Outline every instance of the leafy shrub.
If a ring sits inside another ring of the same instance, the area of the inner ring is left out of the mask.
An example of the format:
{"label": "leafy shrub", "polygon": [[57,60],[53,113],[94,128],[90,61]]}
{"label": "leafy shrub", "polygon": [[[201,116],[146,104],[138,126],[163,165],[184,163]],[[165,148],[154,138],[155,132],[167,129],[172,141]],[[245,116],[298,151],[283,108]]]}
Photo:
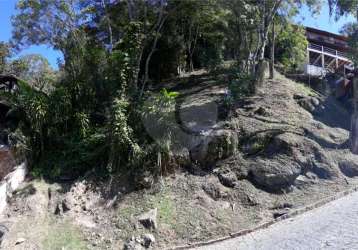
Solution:
{"label": "leafy shrub", "polygon": [[121,96],[116,98],[115,98],[111,107],[110,116],[109,130],[108,135],[108,139],[110,146],[110,151],[109,155],[108,168],[110,172],[117,170],[121,166],[133,165],[137,163],[141,159],[143,154],[143,150],[137,142],[133,129],[129,122],[129,102],[125,97]]}
{"label": "leafy shrub", "polygon": [[176,99],[180,94],[177,92],[172,92],[165,89],[161,89],[160,93],[151,94],[144,103],[142,107],[142,120],[146,130],[150,137],[152,142],[153,141],[147,150],[151,156],[152,161],[156,161],[157,165],[160,169],[162,173],[162,163],[165,159],[169,160],[169,156],[172,149],[173,137],[173,131],[177,126],[175,116],[175,109]]}
{"label": "leafy shrub", "polygon": [[161,116],[161,120],[162,119],[164,115],[174,111],[175,106],[174,108],[175,101],[179,94],[178,92],[173,92],[166,90],[168,89],[163,88],[158,94],[151,94],[144,104],[143,107],[143,115],[149,114],[153,115],[157,115]]}
{"label": "leafy shrub", "polygon": [[206,68],[211,71],[214,70],[222,64],[223,60],[222,51],[218,45],[208,43],[210,44],[207,44],[201,48],[200,47],[201,52],[198,57],[199,57],[200,65]]}
{"label": "leafy shrub", "polygon": [[231,98],[234,100],[238,100],[251,94],[252,92],[253,77],[251,75],[243,73],[237,73],[231,79],[228,86],[229,92],[227,98]]}
{"label": "leafy shrub", "polygon": [[281,63],[284,67],[286,71],[295,71],[301,69],[303,65],[307,60],[306,58],[307,54],[306,49],[307,51],[308,42],[306,37],[305,28],[300,26],[294,25],[290,23],[286,23],[281,29],[277,36],[276,42],[275,55],[276,60]]}
{"label": "leafy shrub", "polygon": [[96,169],[97,175],[107,175],[106,163],[108,159],[108,147],[106,143],[106,136],[104,131],[98,130],[96,131],[90,131],[84,139],[78,136],[73,136],[58,138],[58,142],[46,151],[47,154],[33,164],[33,173],[36,173],[36,176],[43,176],[51,179],[66,178],[75,178],[78,176],[82,175],[89,170]]}

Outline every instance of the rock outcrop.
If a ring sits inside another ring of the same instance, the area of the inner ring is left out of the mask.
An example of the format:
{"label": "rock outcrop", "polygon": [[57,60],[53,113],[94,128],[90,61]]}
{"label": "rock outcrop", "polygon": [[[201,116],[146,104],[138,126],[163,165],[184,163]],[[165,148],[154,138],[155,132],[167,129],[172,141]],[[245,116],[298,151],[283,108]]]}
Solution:
{"label": "rock outcrop", "polygon": [[225,159],[233,155],[237,152],[238,148],[238,137],[235,131],[223,129],[218,129],[220,130],[215,130],[203,139],[201,143],[198,146],[191,150],[191,160],[198,163],[203,166],[209,168],[213,167],[218,160]]}
{"label": "rock outcrop", "polygon": [[154,230],[157,229],[158,225],[157,224],[157,208],[155,208],[141,215],[138,219],[138,220],[145,228]]}
{"label": "rock outcrop", "polygon": [[250,173],[254,182],[255,183],[271,191],[276,191],[290,186],[294,183],[296,178],[299,176],[302,171],[302,167],[296,163],[289,161],[285,159],[277,159],[274,161],[268,161],[261,159],[254,163],[253,163],[250,169]]}

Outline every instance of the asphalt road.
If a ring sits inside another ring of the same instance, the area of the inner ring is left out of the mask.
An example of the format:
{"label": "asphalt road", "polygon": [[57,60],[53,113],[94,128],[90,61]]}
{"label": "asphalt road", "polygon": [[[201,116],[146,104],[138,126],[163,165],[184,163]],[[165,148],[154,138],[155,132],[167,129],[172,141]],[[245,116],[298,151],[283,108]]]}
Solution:
{"label": "asphalt road", "polygon": [[232,239],[208,246],[197,248],[195,249],[199,250],[289,250],[293,249],[308,250],[325,249],[340,250],[344,249],[349,250],[358,250],[358,192],[356,192],[327,204],[319,208],[310,211],[291,219],[281,221],[265,229],[254,232],[245,236]]}

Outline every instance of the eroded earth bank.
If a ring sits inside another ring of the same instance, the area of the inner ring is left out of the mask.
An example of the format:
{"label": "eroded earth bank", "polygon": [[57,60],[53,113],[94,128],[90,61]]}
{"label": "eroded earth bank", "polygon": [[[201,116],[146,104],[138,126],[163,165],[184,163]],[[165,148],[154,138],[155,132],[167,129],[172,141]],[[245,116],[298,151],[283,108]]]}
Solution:
{"label": "eroded earth bank", "polygon": [[227,77],[223,75],[215,76],[200,74],[173,84],[173,89],[180,91],[179,106],[181,120],[177,135],[182,141],[171,160],[172,172],[155,180],[143,173],[141,188],[133,187],[126,176],[105,180],[95,179],[93,172],[73,183],[53,183],[29,178],[11,197],[10,204],[1,219],[3,235],[2,249],[139,249],[146,248],[163,249],[178,245],[221,237],[243,229],[247,229],[298,208],[356,185],[358,173],[358,157],[349,152],[349,114],[331,97],[324,97],[301,84],[292,81],[280,75],[274,80],[267,80],[258,94],[235,103],[231,110],[224,109],[221,101],[224,96]]}

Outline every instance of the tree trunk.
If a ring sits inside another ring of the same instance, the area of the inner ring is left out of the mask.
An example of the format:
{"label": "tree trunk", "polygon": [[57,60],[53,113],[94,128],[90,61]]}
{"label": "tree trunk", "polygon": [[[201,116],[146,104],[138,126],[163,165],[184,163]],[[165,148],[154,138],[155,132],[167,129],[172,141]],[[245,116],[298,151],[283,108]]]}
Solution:
{"label": "tree trunk", "polygon": [[147,81],[148,83],[149,77],[149,64],[152,56],[156,49],[157,43],[160,36],[160,32],[165,21],[167,17],[168,16],[163,16],[163,6],[160,11],[161,11],[158,17],[158,19],[156,27],[154,30],[155,34],[153,43],[150,51],[146,59],[145,66],[145,70],[144,74],[143,79],[141,90],[139,96],[140,100],[142,98],[145,88]]}
{"label": "tree trunk", "polygon": [[103,0],[101,2],[103,9],[105,13],[105,17],[107,25],[108,31],[109,40],[109,44],[110,48],[109,49],[110,53],[112,53],[113,47],[113,35],[111,21],[107,11],[107,3]]}
{"label": "tree trunk", "polygon": [[262,86],[264,78],[265,71],[267,66],[265,63],[265,56],[264,58],[266,44],[267,42],[268,34],[267,30],[264,30],[262,35],[261,36],[261,42],[258,54],[258,61],[257,66],[255,72],[255,78],[254,83],[252,89],[253,93],[256,93],[257,89]]}
{"label": "tree trunk", "polygon": [[189,62],[189,72],[193,72],[194,71],[194,67],[192,55],[190,55]]}
{"label": "tree trunk", "polygon": [[156,47],[158,39],[158,35],[156,35],[152,46],[151,50],[146,59],[145,66],[145,71],[144,73],[142,85],[139,97],[141,98],[144,92],[147,81],[148,83],[149,75],[149,64],[152,56],[156,49]]}
{"label": "tree trunk", "polygon": [[192,40],[192,28],[189,29],[189,36],[188,47],[189,65],[189,72],[193,72],[194,70],[193,57],[196,46],[199,33],[199,28],[197,25],[195,32],[195,34]]}
{"label": "tree trunk", "polygon": [[128,12],[129,20],[132,21],[133,21],[134,17],[133,16],[133,2],[132,0],[128,0],[127,3]]}
{"label": "tree trunk", "polygon": [[358,154],[358,102],[358,78],[356,75],[353,80],[353,104],[354,110],[351,119],[351,130],[350,137],[351,149],[352,153],[357,154]]}
{"label": "tree trunk", "polygon": [[271,52],[270,69],[270,79],[274,79],[274,68],[275,52],[275,25],[273,21],[272,26],[272,35],[271,44],[272,42],[271,47]]}
{"label": "tree trunk", "polygon": [[268,68],[268,62],[263,59],[260,59],[258,62],[256,73],[256,75],[254,83],[251,90],[252,90],[252,93],[256,93],[258,89],[259,88],[263,85],[265,74],[265,73]]}
{"label": "tree trunk", "polygon": [[[261,27],[259,32],[259,36],[261,41],[259,49],[258,58],[258,63],[255,72],[255,79],[253,83],[253,87],[252,89],[256,92],[259,86],[260,87],[263,82],[263,81],[266,65],[264,61],[265,48],[267,43],[268,37],[268,31],[272,23],[277,10],[280,6],[282,2],[282,0],[276,0],[272,2],[270,0],[269,2],[263,1],[261,7],[263,8],[262,21]],[[273,3],[273,5],[268,7],[267,3]]]}

